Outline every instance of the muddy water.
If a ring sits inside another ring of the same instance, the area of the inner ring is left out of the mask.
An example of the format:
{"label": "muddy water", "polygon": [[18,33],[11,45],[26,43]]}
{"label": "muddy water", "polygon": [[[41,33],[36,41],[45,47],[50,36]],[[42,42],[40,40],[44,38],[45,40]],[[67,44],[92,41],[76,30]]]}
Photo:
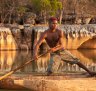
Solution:
{"label": "muddy water", "polygon": [[[31,51],[0,51],[0,72],[4,74],[4,73],[14,69],[22,65],[26,62],[32,59],[32,55]],[[48,69],[49,61],[49,55],[47,54],[41,57],[36,61],[33,61],[29,64],[23,68],[17,71],[17,73],[22,73],[27,74],[32,72],[33,74],[33,72],[38,73],[46,73],[47,67]],[[90,69],[90,70],[95,71],[96,71],[96,50],[85,50],[81,49],[83,50],[69,50],[73,55],[80,59],[80,61]],[[82,72],[83,70],[76,65],[71,65],[61,61],[61,62],[58,63],[58,61],[56,65],[53,65],[53,69],[55,69],[54,73],[55,71],[56,73],[65,72]]]}
{"label": "muddy water", "polygon": [[[13,70],[18,67],[22,65],[26,62],[32,59],[32,52],[30,51],[0,51],[0,75],[5,74],[5,72],[10,72],[8,71]],[[17,78],[19,77],[19,78],[25,79],[29,79],[31,73],[32,74],[43,74],[41,73],[45,74],[49,64],[48,65],[49,60],[47,59],[49,59],[49,55],[47,54],[43,56],[38,59],[37,61],[33,61],[29,64],[23,68],[14,73]],[[90,69],[92,71],[96,71],[96,50],[87,50],[81,49],[83,50],[69,50],[73,55],[80,59],[81,62],[89,68],[87,69]],[[85,70],[83,70],[76,65],[72,65],[65,63],[61,61],[62,62],[58,62],[55,60],[57,62],[54,66],[53,64],[53,69],[56,69],[52,71],[54,71],[55,74],[55,72],[61,75],[60,73],[70,73],[70,72],[74,74],[79,73],[77,72],[82,73],[83,71]],[[0,90],[1,91],[18,91],[16,90],[11,90],[5,89],[7,90],[1,89]],[[17,90],[20,91],[33,91],[31,90]],[[56,78],[52,77],[54,78],[52,79],[58,79]],[[60,61],[59,59],[56,60]],[[36,77],[35,75],[34,77]],[[14,78],[14,75],[13,76]],[[72,75],[71,76],[72,78]],[[23,78],[22,77],[23,75]]]}

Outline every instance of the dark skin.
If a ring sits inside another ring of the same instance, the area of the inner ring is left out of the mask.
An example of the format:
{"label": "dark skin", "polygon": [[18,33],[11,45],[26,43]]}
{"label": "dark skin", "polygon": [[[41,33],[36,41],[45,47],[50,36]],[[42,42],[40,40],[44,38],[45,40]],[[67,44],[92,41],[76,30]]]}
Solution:
{"label": "dark skin", "polygon": [[[63,48],[62,40],[63,36],[63,32],[61,30],[57,29],[58,22],[56,21],[58,20],[53,20],[55,21],[49,22],[49,27],[45,32],[44,30],[44,34],[43,32],[35,47],[33,53],[35,54],[33,56],[35,60],[38,56],[37,54],[38,52],[39,46],[41,45],[44,40],[46,40],[46,41],[50,48],[50,52],[54,52]],[[59,39],[57,40],[59,41],[55,41],[55,39]],[[57,45],[58,47],[56,47]],[[58,38],[58,37],[59,37],[60,38]],[[50,42],[49,43],[49,41],[50,41]],[[58,45],[59,45],[60,46],[58,46]],[[55,47],[57,48],[54,48]]]}
{"label": "dark skin", "polygon": [[[56,50],[64,49],[62,40],[63,38],[63,31],[59,30],[58,27],[58,21],[56,20],[52,20],[54,21],[50,21],[49,24],[49,28],[41,34],[41,36],[36,45],[34,48],[33,53],[33,58],[36,59],[38,58],[38,55],[37,55],[39,47],[45,39],[47,43],[50,48],[50,53],[53,52],[58,51]],[[80,62],[78,62],[77,65],[87,71],[90,75],[91,76],[92,76],[96,75],[96,73],[92,72],[85,66]],[[57,46],[59,47],[56,47]]]}

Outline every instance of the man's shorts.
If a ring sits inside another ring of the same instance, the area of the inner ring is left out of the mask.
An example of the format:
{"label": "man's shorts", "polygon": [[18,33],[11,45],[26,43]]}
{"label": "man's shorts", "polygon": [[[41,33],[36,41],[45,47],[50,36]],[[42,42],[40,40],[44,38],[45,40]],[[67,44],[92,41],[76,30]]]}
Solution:
{"label": "man's shorts", "polygon": [[[75,64],[79,62],[79,59],[72,55],[69,51],[65,50],[61,50],[57,51],[53,53],[51,53],[51,56],[54,58],[56,56],[58,56],[59,60],[61,60],[68,63],[73,64]],[[54,61],[55,61],[56,60],[54,60]]]}

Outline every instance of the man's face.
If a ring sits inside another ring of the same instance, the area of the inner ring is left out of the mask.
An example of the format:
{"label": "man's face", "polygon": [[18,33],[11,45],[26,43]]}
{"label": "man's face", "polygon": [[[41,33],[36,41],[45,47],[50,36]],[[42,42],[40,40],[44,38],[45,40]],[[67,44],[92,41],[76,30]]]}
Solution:
{"label": "man's face", "polygon": [[54,20],[49,23],[49,28],[53,30],[56,29],[58,24],[57,20]]}

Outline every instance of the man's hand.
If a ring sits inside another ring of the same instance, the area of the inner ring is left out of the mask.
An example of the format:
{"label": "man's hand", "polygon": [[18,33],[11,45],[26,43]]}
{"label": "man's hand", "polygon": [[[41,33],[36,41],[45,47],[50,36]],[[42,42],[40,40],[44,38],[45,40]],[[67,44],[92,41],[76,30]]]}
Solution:
{"label": "man's hand", "polygon": [[55,52],[56,51],[55,48],[52,48],[48,51],[51,52]]}
{"label": "man's hand", "polygon": [[38,55],[33,55],[33,60],[37,60],[38,59]]}
{"label": "man's hand", "polygon": [[57,45],[56,47],[52,48],[50,48],[49,52],[55,52],[55,51],[65,48],[61,45]]}

